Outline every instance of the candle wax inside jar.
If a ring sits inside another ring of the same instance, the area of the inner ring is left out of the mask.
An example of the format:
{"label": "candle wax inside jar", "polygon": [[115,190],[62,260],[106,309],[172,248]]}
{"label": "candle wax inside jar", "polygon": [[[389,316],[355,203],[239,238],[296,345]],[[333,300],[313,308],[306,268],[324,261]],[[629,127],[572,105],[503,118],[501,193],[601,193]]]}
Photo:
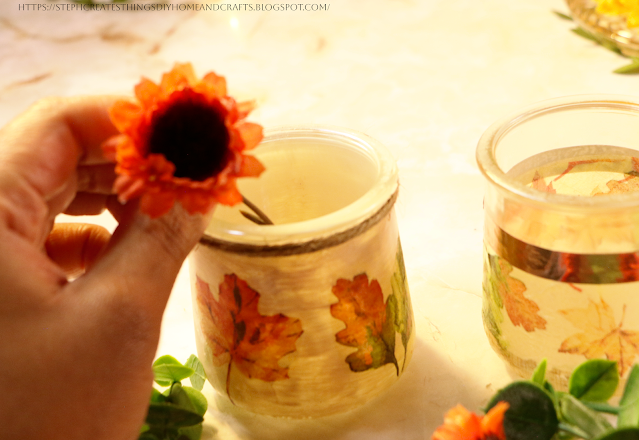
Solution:
{"label": "candle wax inside jar", "polygon": [[[509,176],[529,187],[545,192],[577,196],[599,196],[603,195],[639,191],[639,151],[627,150],[616,147],[597,145],[591,145],[552,150],[532,157],[520,163],[508,172]],[[618,154],[623,150],[632,154]]]}

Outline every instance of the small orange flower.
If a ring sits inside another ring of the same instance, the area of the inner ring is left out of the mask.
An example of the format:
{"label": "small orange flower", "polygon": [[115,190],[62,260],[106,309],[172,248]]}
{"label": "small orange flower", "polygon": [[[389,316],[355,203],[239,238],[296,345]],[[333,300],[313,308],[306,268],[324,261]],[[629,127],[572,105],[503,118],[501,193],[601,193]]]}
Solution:
{"label": "small orange flower", "polygon": [[466,410],[463,406],[459,405],[449,411],[444,418],[444,424],[437,429],[432,436],[432,440],[506,440],[503,425],[504,414],[510,406],[507,402],[498,402],[485,416],[481,417]]}
{"label": "small orange flower", "polygon": [[106,157],[116,162],[117,177],[114,186],[120,202],[140,197],[140,210],[153,218],[168,212],[177,200],[190,213],[205,213],[217,203],[233,205],[243,200],[235,184],[238,177],[259,176],[265,168],[258,160],[244,152],[257,146],[262,141],[262,126],[244,120],[253,108],[252,103],[238,103],[227,95],[225,78],[210,72],[198,81],[191,64],[176,64],[170,72],[164,74],[159,85],[143,77],[135,88],[136,102],[124,100],[117,101],[110,110],[111,121],[121,133],[104,142],[103,149]]}

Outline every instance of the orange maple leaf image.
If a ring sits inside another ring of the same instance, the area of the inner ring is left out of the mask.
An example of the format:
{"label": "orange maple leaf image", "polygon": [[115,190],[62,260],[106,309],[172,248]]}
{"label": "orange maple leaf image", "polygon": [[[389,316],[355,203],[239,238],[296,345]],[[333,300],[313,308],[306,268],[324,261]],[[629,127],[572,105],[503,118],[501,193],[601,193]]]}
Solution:
{"label": "orange maple leaf image", "polygon": [[609,163],[618,162],[617,160],[600,158],[598,159],[592,159],[577,161],[573,161],[569,162],[567,168],[557,177],[552,181],[557,181],[569,173],[576,167],[580,165],[584,165],[596,163],[605,163],[603,162]]}
{"label": "orange maple leaf image", "polygon": [[560,310],[559,312],[574,325],[584,331],[571,336],[562,342],[559,352],[584,355],[588,359],[593,359],[605,357],[618,363],[621,376],[628,370],[639,352],[639,332],[622,329],[625,312],[625,304],[621,321],[617,324],[612,309],[601,297],[599,304],[591,300],[586,309],[576,309]]}
{"label": "orange maple leaf image", "polygon": [[535,302],[525,297],[526,286],[523,282],[508,275],[512,272],[513,268],[509,263],[502,258],[498,258],[498,263],[500,272],[497,276],[497,290],[500,296],[513,325],[518,326],[522,326],[527,332],[531,332],[537,329],[545,329],[547,321],[538,315],[540,308]]}
{"label": "orange maple leaf image", "polygon": [[606,193],[601,192],[597,192],[592,195],[594,196],[599,196],[611,194],[619,194],[631,192],[639,191],[639,178],[635,175],[630,175],[625,178],[621,180],[609,180],[606,184],[610,191]]}
{"label": "orange maple leaf image", "polygon": [[259,313],[258,306],[260,295],[234,274],[226,275],[219,287],[219,299],[216,301],[207,283],[197,278],[196,285],[198,304],[203,316],[202,329],[209,342],[212,352],[215,365],[220,366],[228,363],[226,388],[229,396],[230,374],[233,365],[245,376],[270,382],[288,378],[288,367],[279,366],[280,359],[296,350],[295,343],[303,332],[300,320],[287,317],[282,314],[264,316]]}
{"label": "orange maple leaf image", "polygon": [[344,322],[347,327],[336,334],[336,341],[343,345],[357,348],[356,352],[349,354],[346,360],[352,371],[358,372],[365,371],[371,368],[377,368],[390,363],[394,364],[399,376],[399,368],[395,353],[395,339],[394,316],[395,312],[390,301],[384,302],[382,290],[377,280],[373,279],[370,283],[366,274],[358,274],[352,281],[345,279],[338,279],[332,290],[340,301],[330,306],[332,316]]}
{"label": "orange maple leaf image", "polygon": [[540,175],[538,171],[536,171],[532,181],[532,188],[542,191],[550,193],[556,193],[556,191],[553,187],[552,180],[547,186],[545,182],[545,181]]}

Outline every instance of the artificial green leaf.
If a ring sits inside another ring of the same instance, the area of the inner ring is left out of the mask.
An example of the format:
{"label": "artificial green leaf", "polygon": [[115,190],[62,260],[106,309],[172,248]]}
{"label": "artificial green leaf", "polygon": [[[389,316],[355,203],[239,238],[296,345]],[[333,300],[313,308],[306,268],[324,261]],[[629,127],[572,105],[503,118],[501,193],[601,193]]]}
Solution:
{"label": "artificial green leaf", "polygon": [[559,423],[553,402],[547,393],[540,387],[529,382],[519,381],[511,384],[496,393],[489,404],[487,409],[493,408],[499,401],[506,401],[510,406],[505,415],[503,424],[507,440],[550,440],[557,432]]}
{"label": "artificial green leaf", "polygon": [[597,39],[594,35],[583,29],[579,27],[570,30],[572,31],[572,32],[584,38],[588,39],[597,43],[599,43],[599,39]]}
{"label": "artificial green leaf", "polygon": [[583,432],[587,434],[587,438],[593,438],[601,435],[613,428],[604,416],[595,411],[587,407],[571,394],[565,394],[560,398],[559,403],[561,413],[561,417],[564,422],[577,427]]}
{"label": "artificial green leaf", "polygon": [[589,438],[588,434],[582,431],[579,427],[571,425],[566,423],[560,422],[559,425],[559,431],[553,439],[554,440],[557,438],[564,440],[571,440],[575,438],[583,439],[587,439]]}
{"label": "artificial green leaf", "polygon": [[543,384],[543,388],[546,390],[549,395],[554,396],[556,392],[553,386],[549,381],[545,380]]}
{"label": "artificial green leaf", "polygon": [[631,58],[632,62],[629,64],[621,67],[615,70],[614,69],[614,73],[623,74],[635,74],[639,73],[639,58],[633,58],[635,57]]}
{"label": "artificial green leaf", "polygon": [[156,389],[154,388],[153,387],[150,401],[156,403],[161,403],[166,401],[166,397]]}
{"label": "artificial green leaf", "polygon": [[197,412],[188,395],[185,391],[183,386],[179,383],[174,383],[171,387],[168,394],[167,401],[179,407],[190,411]]}
{"label": "artificial green leaf", "polygon": [[559,17],[566,20],[573,21],[573,18],[570,16],[561,12],[554,10],[553,13]]}
{"label": "artificial green leaf", "polygon": [[206,412],[208,408],[208,404],[207,400],[203,394],[195,388],[189,387],[183,387],[183,391],[186,393],[192,404],[194,408],[195,412],[203,416]]}
{"label": "artificial green leaf", "polygon": [[151,428],[158,427],[164,428],[171,427],[177,428],[195,425],[203,421],[203,417],[195,412],[167,403],[151,403],[145,421]]}
{"label": "artificial green leaf", "polygon": [[621,50],[615,43],[608,40],[601,38],[598,43],[607,49],[619,55],[623,55],[623,54]]}
{"label": "artificial green leaf", "polygon": [[180,438],[177,439],[180,440],[182,437],[185,440],[200,440],[202,435],[203,429],[202,424],[192,426],[179,429]]}
{"label": "artificial green leaf", "polygon": [[184,365],[194,370],[194,374],[190,378],[191,385],[196,389],[200,391],[202,390],[206,379],[206,374],[202,364],[196,356],[192,354],[188,359]]}
{"label": "artificial green leaf", "polygon": [[639,428],[621,428],[623,429],[618,429],[607,433],[596,439],[597,440],[639,440]]}
{"label": "artificial green leaf", "polygon": [[628,376],[622,397],[619,403],[620,410],[618,414],[617,423],[618,428],[629,427],[636,427],[639,423],[639,366],[634,364]]}
{"label": "artificial green leaf", "polygon": [[547,360],[543,359],[537,366],[534,371],[532,376],[531,381],[543,387],[546,381],[545,379],[547,364]]}
{"label": "artificial green leaf", "polygon": [[178,382],[193,375],[194,370],[183,365],[173,357],[168,354],[157,359],[153,364],[153,370],[155,378],[155,382],[162,386],[169,386],[174,382]]}
{"label": "artificial green leaf", "polygon": [[561,394],[564,394],[561,392],[556,392],[554,388],[550,382],[546,380],[545,380],[542,388],[543,388],[550,397],[556,409],[558,408],[558,400]]}
{"label": "artificial green leaf", "polygon": [[569,393],[578,399],[586,401],[601,402],[606,402],[614,393],[617,388],[619,381],[619,374],[616,361],[601,359],[593,359],[585,362],[580,365],[572,372],[569,382]]}
{"label": "artificial green leaf", "polygon": [[583,404],[589,408],[595,411],[609,414],[618,415],[621,409],[617,406],[614,406],[607,403],[601,402],[596,402],[582,401]]}
{"label": "artificial green leaf", "polygon": [[144,433],[145,438],[141,435],[137,440],[177,440],[179,433],[178,428],[172,427],[153,427],[150,431]]}

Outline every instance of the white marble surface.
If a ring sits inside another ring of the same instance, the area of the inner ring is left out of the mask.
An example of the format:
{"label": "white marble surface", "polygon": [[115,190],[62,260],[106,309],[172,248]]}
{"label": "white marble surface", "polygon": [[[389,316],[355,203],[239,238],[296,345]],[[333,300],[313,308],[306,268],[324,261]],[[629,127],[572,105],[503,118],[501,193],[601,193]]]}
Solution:
{"label": "white marble surface", "polygon": [[[399,162],[401,188],[397,210],[418,334],[414,357],[405,375],[390,391],[368,405],[344,415],[314,420],[295,421],[254,416],[231,407],[206,387],[212,406],[206,415],[206,439],[427,439],[441,422],[445,410],[459,403],[479,410],[495,390],[510,381],[505,366],[490,349],[481,323],[482,211],[483,182],[473,155],[480,135],[493,121],[523,106],[546,98],[585,93],[639,94],[639,78],[610,73],[627,61],[569,32],[572,24],[554,16],[552,9],[567,11],[561,0],[317,0],[331,5],[328,12],[138,12],[24,11],[17,0],[4,0],[0,5],[0,125],[5,123],[39,98],[49,95],[129,94],[141,75],[156,79],[177,61],[191,61],[200,74],[213,70],[227,77],[231,94],[239,98],[256,98],[260,106],[251,119],[265,126],[312,123],[340,125],[365,132],[386,144]],[[165,318],[159,354],[169,353],[183,360],[195,351],[188,272],[183,269],[177,281]],[[114,227],[112,219],[105,215],[91,220]]]}

